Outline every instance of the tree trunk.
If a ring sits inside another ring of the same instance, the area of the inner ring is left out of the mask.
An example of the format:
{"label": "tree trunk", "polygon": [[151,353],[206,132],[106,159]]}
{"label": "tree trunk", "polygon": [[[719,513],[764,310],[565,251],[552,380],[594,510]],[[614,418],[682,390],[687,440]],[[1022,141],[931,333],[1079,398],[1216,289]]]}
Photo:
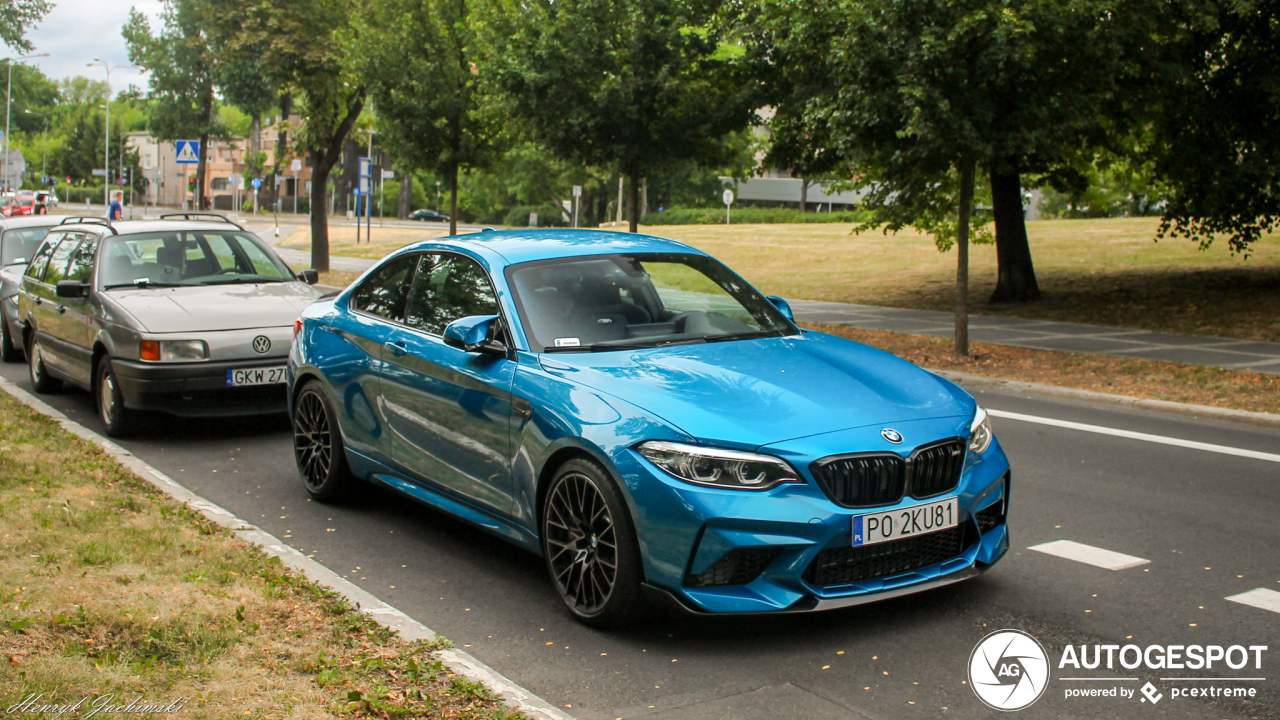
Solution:
{"label": "tree trunk", "polygon": [[257,165],[258,157],[261,152],[261,115],[254,115],[251,120],[251,124],[249,140],[249,164],[253,171],[252,177],[257,178],[261,175]]}
{"label": "tree trunk", "polygon": [[400,219],[407,219],[409,215],[413,212],[412,203],[412,174],[408,172],[400,172],[401,176],[399,202],[397,216]]}
{"label": "tree trunk", "polygon": [[202,211],[206,210],[205,197],[205,192],[207,181],[206,177],[207,173],[207,158],[209,151],[209,133],[203,133],[200,137],[200,144],[201,150],[197,170],[197,185],[196,189],[197,193],[195,210]]}
{"label": "tree trunk", "polygon": [[641,212],[638,214],[641,219],[649,213],[649,203],[647,178],[644,178],[642,185],[642,189]]}
{"label": "tree trunk", "polygon": [[457,209],[458,187],[458,180],[459,170],[458,165],[455,161],[450,167],[450,229],[450,236],[457,235]]}
{"label": "tree trunk", "polygon": [[624,211],[624,178],[621,174],[618,179],[618,196],[616,210],[616,218],[615,222],[620,225],[623,219]]}
{"label": "tree trunk", "polygon": [[1036,279],[1025,224],[1019,173],[1002,174],[992,171],[990,176],[992,189],[998,261],[998,279],[996,289],[988,301],[992,303],[1033,301],[1042,297]]}
{"label": "tree trunk", "polygon": [[629,224],[629,232],[637,234],[639,221],[638,215],[641,178],[639,176],[639,172],[638,168],[632,167],[628,173],[629,185],[627,189],[627,212]]}
{"label": "tree trunk", "polygon": [[968,357],[968,315],[967,310],[969,227],[973,201],[974,187],[975,163],[973,159],[966,158],[961,161],[961,181],[956,243],[958,254],[956,290],[955,327],[955,353],[961,356]]}
{"label": "tree trunk", "polygon": [[804,214],[807,210],[807,192],[809,185],[809,181],[805,178],[801,178],[801,187],[799,207],[799,211]]}
{"label": "tree trunk", "polygon": [[343,142],[348,136],[363,108],[365,96],[362,89],[347,100],[347,113],[332,135],[326,139],[323,150],[312,149],[313,167],[312,177],[313,187],[313,196],[320,194],[321,202],[312,202],[310,210],[312,245],[312,267],[320,272],[328,272],[330,268],[329,261],[329,243],[327,222],[328,216],[324,199],[331,170],[340,158]]}
{"label": "tree trunk", "polygon": [[[274,177],[280,173],[282,162],[288,152],[288,135],[285,126],[291,113],[291,94],[285,93],[281,98],[281,111],[282,115],[279,125],[276,144],[273,155],[273,168],[271,180],[271,197],[274,202],[277,198],[277,188]],[[294,193],[298,194],[298,189],[295,185]]]}

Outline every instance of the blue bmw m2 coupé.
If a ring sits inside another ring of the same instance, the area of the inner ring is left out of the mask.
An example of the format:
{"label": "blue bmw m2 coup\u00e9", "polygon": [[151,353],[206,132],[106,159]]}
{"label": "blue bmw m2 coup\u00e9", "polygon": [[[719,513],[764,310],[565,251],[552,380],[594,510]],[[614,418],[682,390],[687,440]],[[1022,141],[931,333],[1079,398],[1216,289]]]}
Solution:
{"label": "blue bmw m2 coup\u00e9", "polygon": [[868,346],[797,327],[785,300],[765,297],[717,260],[685,244],[648,236],[583,230],[532,230],[480,233],[417,243],[391,254],[336,297],[310,306],[298,321],[288,372],[297,464],[307,492],[329,502],[369,481],[448,512],[544,557],[554,585],[574,616],[596,626],[625,622],[655,600],[691,613],[770,613],[842,607],[931,588],[976,576],[1006,553],[1010,466],[982,410],[969,394],[945,379]]}

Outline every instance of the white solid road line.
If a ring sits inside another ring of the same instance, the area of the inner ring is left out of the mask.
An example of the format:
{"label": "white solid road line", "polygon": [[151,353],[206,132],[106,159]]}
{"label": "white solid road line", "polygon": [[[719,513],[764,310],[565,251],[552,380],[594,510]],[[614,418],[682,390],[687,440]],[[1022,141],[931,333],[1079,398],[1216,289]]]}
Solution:
{"label": "white solid road line", "polygon": [[1241,594],[1225,597],[1226,600],[1280,613],[1280,592],[1264,588],[1258,588]]}
{"label": "white solid road line", "polygon": [[1164,436],[1130,431],[1094,425],[1061,420],[992,409],[988,408],[987,413],[994,417],[1052,426],[1155,443],[1280,463],[1280,455]]}
{"label": "white solid road line", "polygon": [[1107,550],[1067,540],[1059,540],[1030,547],[1028,549],[1071,560],[1111,570],[1122,570],[1150,563],[1149,560]]}

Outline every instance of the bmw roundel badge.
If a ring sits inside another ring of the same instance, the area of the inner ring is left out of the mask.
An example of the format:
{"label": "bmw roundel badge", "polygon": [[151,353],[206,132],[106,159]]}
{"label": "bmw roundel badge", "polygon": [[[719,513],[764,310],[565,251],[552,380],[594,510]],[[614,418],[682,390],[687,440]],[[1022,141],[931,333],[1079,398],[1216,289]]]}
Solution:
{"label": "bmw roundel badge", "polygon": [[900,444],[903,440],[903,436],[895,430],[889,428],[885,428],[880,432],[883,438],[891,443]]}

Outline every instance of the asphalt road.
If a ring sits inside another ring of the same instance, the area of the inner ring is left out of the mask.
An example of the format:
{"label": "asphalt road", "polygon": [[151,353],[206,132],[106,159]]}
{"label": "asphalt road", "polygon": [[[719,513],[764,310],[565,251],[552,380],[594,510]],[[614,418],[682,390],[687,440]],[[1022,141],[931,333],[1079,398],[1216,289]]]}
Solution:
{"label": "asphalt road", "polygon": [[[1280,718],[1280,614],[1224,599],[1259,587],[1280,591],[1280,463],[1006,419],[993,421],[1014,468],[1010,523],[1013,545],[1005,559],[985,576],[931,592],[835,612],[771,618],[697,620],[659,616],[639,628],[606,633],[578,625],[560,606],[539,559],[443,515],[375,489],[348,506],[325,506],[308,500],[295,474],[287,420],[163,421],[147,436],[121,444],[195,492],[262,527],[441,633],[510,678],[579,718],[743,719],[994,717],[963,683],[974,643],[996,628],[1018,628],[1039,636],[1055,660],[1066,643],[1267,645],[1262,670],[1164,671],[1053,670],[1048,690],[1024,717]],[[1025,396],[976,385],[971,389],[983,405],[995,409],[1265,452],[1280,453],[1280,430],[1054,398]],[[1138,567],[1113,571],[1027,549],[1054,540],[1069,540],[1151,561]],[[73,419],[100,432],[88,394],[72,391],[42,398]],[[1137,689],[1151,680],[1163,699],[1064,698],[1066,689],[1085,687]],[[1172,699],[1172,689],[1214,686],[1256,687],[1253,700]],[[1234,677],[1246,672],[1265,681],[1161,681],[1159,677]],[[25,365],[3,365],[0,373],[29,390]],[[1058,679],[1075,675],[1136,680],[1072,682]]]}

